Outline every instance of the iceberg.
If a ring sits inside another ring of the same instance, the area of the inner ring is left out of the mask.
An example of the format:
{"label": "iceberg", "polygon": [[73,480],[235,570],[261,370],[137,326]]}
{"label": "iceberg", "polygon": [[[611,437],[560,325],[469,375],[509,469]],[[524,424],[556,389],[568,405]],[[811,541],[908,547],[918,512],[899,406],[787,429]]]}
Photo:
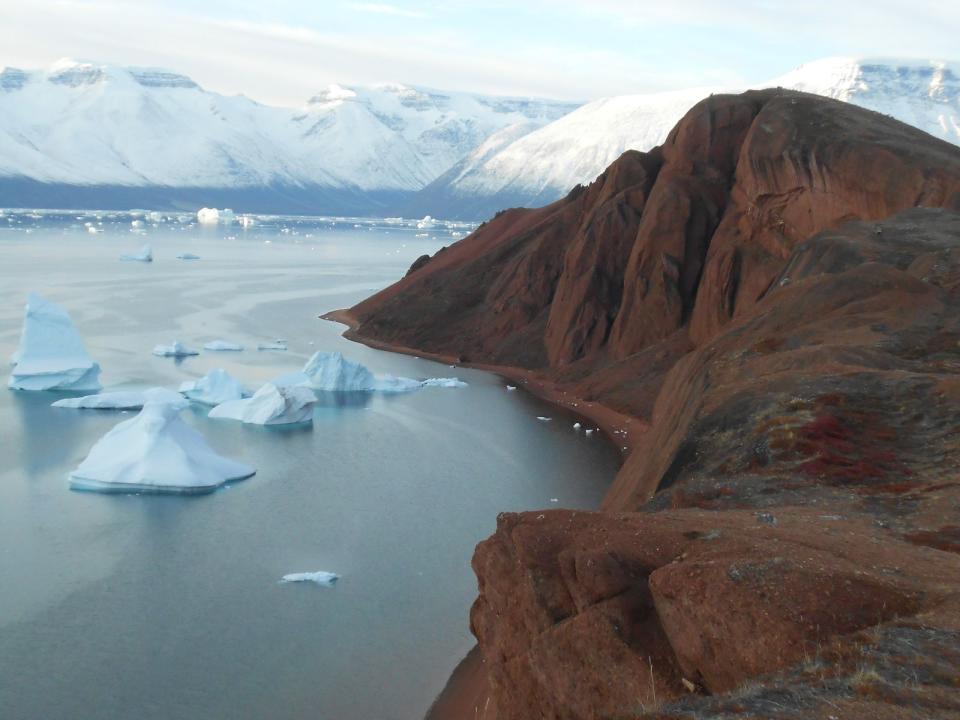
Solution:
{"label": "iceberg", "polygon": [[548,422],[552,420],[552,418],[544,416],[537,416],[536,420],[543,422]]}
{"label": "iceberg", "polygon": [[122,391],[103,393],[74,398],[65,398],[52,403],[53,407],[80,409],[113,410],[127,410],[140,409],[148,402],[163,402],[185,408],[190,404],[179,393],[163,388],[157,387],[142,391]]}
{"label": "iceberg", "polygon": [[517,387],[512,385],[506,385],[506,390],[509,391],[516,391],[517,389]]}
{"label": "iceberg", "polygon": [[410,392],[426,387],[464,387],[468,384],[456,378],[432,378],[425,380],[420,380],[390,375],[376,376],[362,364],[345,359],[340,352],[316,352],[305,365],[301,373],[282,376],[279,381],[286,384],[305,384],[317,391],[330,392],[370,392],[399,393]]}
{"label": "iceberg", "polygon": [[421,387],[427,387],[460,388],[469,386],[466,382],[462,381],[455,377],[451,378],[429,378],[421,381]]}
{"label": "iceberg", "polygon": [[203,224],[218,224],[220,217],[220,213],[218,209],[214,208],[208,208],[204,207],[197,211],[197,222]]}
{"label": "iceberg", "polygon": [[317,571],[315,572],[309,572],[293,573],[285,575],[281,578],[281,583],[304,582],[312,582],[318,585],[327,587],[331,587],[339,580],[339,576],[334,573],[323,571]]}
{"label": "iceberg", "polygon": [[215,369],[196,381],[186,381],[181,384],[178,392],[188,399],[207,405],[216,406],[230,401],[243,399],[249,395],[238,381],[222,369]]}
{"label": "iceberg", "polygon": [[282,340],[278,340],[274,342],[262,343],[258,344],[257,348],[261,351],[268,350],[272,350],[285,351],[288,349],[286,341]]}
{"label": "iceberg", "polygon": [[153,262],[152,247],[148,244],[142,247],[138,253],[134,254],[122,254],[120,257],[121,260],[126,261]]}
{"label": "iceberg", "polygon": [[204,344],[203,349],[210,351],[243,351],[244,349],[242,345],[222,340],[216,340]]}
{"label": "iceberg", "polygon": [[187,261],[192,260],[196,260],[200,259],[200,256],[189,252],[185,252],[177,255],[177,259],[179,259]]}
{"label": "iceberg", "polygon": [[182,357],[199,355],[199,352],[189,349],[178,341],[174,341],[171,345],[158,345],[153,349],[152,354],[165,357]]}
{"label": "iceberg", "polygon": [[425,215],[421,220],[417,221],[416,226],[419,229],[429,229],[435,227],[436,222],[434,218],[429,215]]}
{"label": "iceberg", "polygon": [[14,366],[8,384],[11,389],[36,391],[49,390],[96,391],[101,388],[98,378],[101,368],[88,354],[79,333],[66,310],[35,293],[31,293],[27,301],[20,343],[11,360]]}
{"label": "iceberg", "polygon": [[136,417],[119,423],[95,444],[86,458],[68,477],[72,489],[107,492],[200,493],[211,492],[224,483],[249,477],[257,472],[254,468],[218,455],[207,443],[204,437],[180,418],[181,407],[174,403],[148,401]]}
{"label": "iceberg", "polygon": [[237,399],[217,405],[209,412],[208,417],[237,420],[248,424],[271,425],[298,424],[312,422],[312,415],[316,397],[309,388],[295,385],[276,385],[272,383],[266,383],[250,399]]}

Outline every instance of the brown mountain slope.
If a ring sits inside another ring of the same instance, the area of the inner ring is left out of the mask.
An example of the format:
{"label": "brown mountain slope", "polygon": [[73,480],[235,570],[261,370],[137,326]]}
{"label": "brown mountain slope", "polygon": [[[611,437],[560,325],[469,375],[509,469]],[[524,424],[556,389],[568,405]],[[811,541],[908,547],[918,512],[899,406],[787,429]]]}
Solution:
{"label": "brown mountain slope", "polygon": [[497,531],[474,555],[480,591],[471,616],[500,720],[634,718],[960,718],[960,230],[960,150],[882,116],[822,98],[775,90],[709,98],[690,111],[659,150],[625,154],[593,184],[544,209],[506,211],[399,282],[354,308],[357,337],[531,370],[575,394],[649,422],[606,497],[604,513],[558,511],[501,516]]}

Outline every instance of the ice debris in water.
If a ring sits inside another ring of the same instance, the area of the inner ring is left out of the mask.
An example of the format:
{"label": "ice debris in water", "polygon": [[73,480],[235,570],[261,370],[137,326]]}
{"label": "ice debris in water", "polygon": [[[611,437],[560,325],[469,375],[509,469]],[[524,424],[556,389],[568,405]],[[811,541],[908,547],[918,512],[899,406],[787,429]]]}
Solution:
{"label": "ice debris in water", "polygon": [[189,252],[185,252],[177,255],[177,259],[185,260],[189,261],[190,260],[199,260],[200,256]]}
{"label": "ice debris in water", "polygon": [[87,353],[80,335],[67,312],[63,308],[35,293],[30,293],[26,306],[20,343],[11,360],[14,366],[8,384],[11,389],[36,391],[49,390],[96,391],[102,387],[98,381],[100,367]]}
{"label": "ice debris in water", "polygon": [[141,391],[120,391],[103,393],[74,398],[65,398],[52,403],[53,407],[80,409],[113,410],[125,410],[140,409],[148,402],[165,402],[185,408],[190,404],[178,393],[164,388],[156,387]]}
{"label": "ice debris in water", "polygon": [[222,340],[216,340],[204,344],[203,349],[210,351],[243,351],[244,347],[238,344]]}
{"label": "ice debris in water", "polygon": [[129,254],[122,254],[119,259],[126,261],[153,262],[152,247],[148,244],[142,247],[137,253]]}
{"label": "ice debris in water", "polygon": [[509,391],[514,391],[518,388],[516,386],[510,385],[506,385],[506,390]]}
{"label": "ice debris in water", "polygon": [[594,429],[586,429],[585,431],[585,435],[589,436],[593,434],[594,433]]}
{"label": "ice debris in water", "polygon": [[541,416],[537,416],[537,421],[547,422],[551,421],[551,417]]}
{"label": "ice debris in water", "polygon": [[251,398],[228,401],[213,408],[207,416],[211,418],[231,419],[250,424],[271,425],[294,424],[312,422],[312,411],[317,398],[308,387],[267,383],[258,390]]}
{"label": "ice debris in water", "polygon": [[573,429],[578,430],[580,430],[582,426],[581,427],[581,423],[577,422],[576,421],[573,425]]}
{"label": "ice debris in water", "polygon": [[265,343],[260,343],[257,347],[259,351],[270,350],[285,351],[288,349],[286,340],[277,340],[277,341]]}
{"label": "ice debris in water", "polygon": [[311,582],[321,586],[332,587],[339,579],[339,575],[330,572],[322,571],[304,572],[287,574],[282,577],[281,582],[285,583],[302,582]]}
{"label": "ice debris in water", "polygon": [[211,492],[224,483],[249,477],[256,473],[254,468],[218,455],[207,443],[204,437],[180,418],[181,406],[175,403],[147,402],[136,417],[119,423],[95,444],[86,458],[68,477],[73,489],[107,492],[198,493]]}
{"label": "ice debris in water", "polygon": [[174,341],[171,345],[158,345],[153,349],[152,354],[165,357],[182,357],[200,355],[197,351],[191,350],[178,341]]}
{"label": "ice debris in water", "polygon": [[179,389],[180,394],[191,400],[204,404],[214,406],[234,400],[242,399],[249,396],[239,381],[234,378],[222,369],[214,369],[198,380],[183,382]]}

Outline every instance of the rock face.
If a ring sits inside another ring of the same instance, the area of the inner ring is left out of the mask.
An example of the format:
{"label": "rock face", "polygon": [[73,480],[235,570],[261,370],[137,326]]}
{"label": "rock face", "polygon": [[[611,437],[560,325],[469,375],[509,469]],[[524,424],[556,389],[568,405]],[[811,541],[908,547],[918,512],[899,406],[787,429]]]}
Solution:
{"label": "rock face", "polygon": [[609,491],[602,513],[549,511],[500,516],[496,533],[478,547],[473,561],[480,589],[470,622],[481,646],[499,719],[954,717],[960,716],[957,668],[960,664],[960,416],[960,150],[872,112],[803,94],[766,91],[706,100],[691,110],[662,147],[648,154],[626,153],[594,184],[545,209],[505,212],[404,279],[353,309],[359,337],[533,370],[579,397],[596,400],[649,423]]}

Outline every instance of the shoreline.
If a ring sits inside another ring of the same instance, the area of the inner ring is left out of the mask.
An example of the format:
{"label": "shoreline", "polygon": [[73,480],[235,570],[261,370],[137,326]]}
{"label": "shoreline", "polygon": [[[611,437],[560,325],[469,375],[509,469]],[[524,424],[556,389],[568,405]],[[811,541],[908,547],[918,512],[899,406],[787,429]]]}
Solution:
{"label": "shoreline", "polygon": [[[540,399],[558,408],[581,416],[592,423],[620,451],[621,465],[636,448],[639,438],[650,427],[643,420],[618,412],[595,401],[588,401],[570,394],[557,383],[544,379],[532,371],[509,366],[459,362],[455,356],[423,351],[366,337],[358,332],[359,322],[347,308],[322,314],[319,318],[346,326],[343,337],[371,348],[435,361],[453,366],[479,370],[498,375],[513,382]],[[492,706],[487,676],[479,646],[475,645],[453,670],[446,684],[436,698],[423,720],[496,720],[496,707]]]}

